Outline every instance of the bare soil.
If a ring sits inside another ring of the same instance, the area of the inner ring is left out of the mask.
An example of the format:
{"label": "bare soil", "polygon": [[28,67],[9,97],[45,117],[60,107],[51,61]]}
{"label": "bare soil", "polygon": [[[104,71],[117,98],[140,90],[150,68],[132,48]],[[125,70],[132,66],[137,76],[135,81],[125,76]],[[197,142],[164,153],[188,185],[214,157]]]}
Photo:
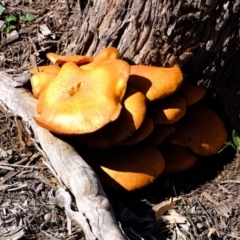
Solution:
{"label": "bare soil", "polygon": [[[183,173],[171,175],[163,175],[152,185],[143,190],[125,194],[106,191],[113,206],[120,225],[130,239],[240,239],[240,155],[231,148],[227,148],[216,156],[198,160],[197,164],[191,169]],[[67,226],[67,219],[62,210],[50,202],[49,197],[56,188],[57,181],[43,163],[41,154],[35,149],[24,128],[24,123],[18,117],[6,115],[1,110],[0,117],[0,239],[85,239],[80,227],[73,223],[70,232]],[[27,13],[35,14],[35,20],[30,22],[16,21],[16,32],[7,37],[1,32],[0,45],[0,69],[13,77],[19,77],[36,63],[42,65],[47,62],[45,54],[50,51],[61,53],[71,41],[71,36],[74,29],[74,21],[80,1],[67,0],[55,1],[48,0],[40,1],[3,0],[1,3],[6,7],[6,11],[19,17]]]}

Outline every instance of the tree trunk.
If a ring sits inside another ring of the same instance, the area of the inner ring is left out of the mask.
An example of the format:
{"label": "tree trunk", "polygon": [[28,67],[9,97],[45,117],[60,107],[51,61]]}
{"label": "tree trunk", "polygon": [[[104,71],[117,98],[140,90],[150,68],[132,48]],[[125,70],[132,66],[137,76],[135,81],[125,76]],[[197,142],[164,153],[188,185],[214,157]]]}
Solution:
{"label": "tree trunk", "polygon": [[137,64],[143,64],[165,66],[177,64],[182,68],[185,76],[185,81],[196,83],[209,89],[221,107],[227,114],[227,118],[232,128],[240,129],[240,123],[239,119],[240,111],[240,97],[239,93],[240,89],[240,48],[239,43],[240,33],[239,29],[240,23],[240,0],[201,0],[184,1],[150,0],[146,1],[138,0],[114,0],[110,1],[100,0],[87,0],[85,1],[79,1],[79,5],[76,9],[76,13],[69,22],[69,27],[75,29],[72,36],[63,36],[62,43],[67,38],[71,39],[66,47],[62,44],[64,53],[68,54],[77,53],[92,55],[96,54],[100,50],[107,46],[114,46],[118,48],[122,58],[129,59]]}

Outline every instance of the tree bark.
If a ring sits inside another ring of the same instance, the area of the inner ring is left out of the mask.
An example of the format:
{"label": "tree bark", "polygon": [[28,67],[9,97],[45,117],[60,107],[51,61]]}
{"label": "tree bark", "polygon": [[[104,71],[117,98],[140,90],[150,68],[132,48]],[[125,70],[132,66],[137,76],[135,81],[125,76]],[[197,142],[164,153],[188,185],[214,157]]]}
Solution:
{"label": "tree bark", "polygon": [[[87,0],[85,1],[79,1],[79,5],[69,22],[69,29],[73,29],[73,35],[64,35],[60,43],[62,52],[67,54],[78,53],[92,55],[96,54],[100,50],[107,46],[114,46],[118,48],[122,58],[129,59],[137,64],[144,64],[160,66],[166,66],[177,64],[182,68],[185,76],[185,81],[196,83],[207,88],[217,102],[226,113],[227,118],[232,128],[240,129],[240,123],[239,119],[240,113],[240,97],[239,93],[240,89],[240,48],[239,43],[240,33],[239,29],[240,23],[240,0],[201,0],[184,1],[150,0],[146,1],[138,0],[113,0],[109,1],[101,0]],[[69,45],[65,46],[66,38]]]}

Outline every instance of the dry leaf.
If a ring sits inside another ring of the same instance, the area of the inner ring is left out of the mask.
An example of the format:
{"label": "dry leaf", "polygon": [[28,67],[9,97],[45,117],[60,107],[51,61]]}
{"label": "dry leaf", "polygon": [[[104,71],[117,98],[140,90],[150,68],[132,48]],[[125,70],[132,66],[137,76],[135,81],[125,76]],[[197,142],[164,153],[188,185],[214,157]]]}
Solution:
{"label": "dry leaf", "polygon": [[168,222],[173,223],[182,224],[187,222],[187,219],[183,216],[178,213],[173,209],[171,210],[169,210],[169,215],[167,215],[161,216],[161,220],[164,221],[170,221]]}
{"label": "dry leaf", "polygon": [[40,32],[45,36],[50,35],[52,33],[46,24],[42,24],[41,26],[40,24]]}
{"label": "dry leaf", "polygon": [[2,148],[0,146],[0,158],[4,158],[8,157],[8,153]]}
{"label": "dry leaf", "polygon": [[173,198],[175,199],[171,198],[168,200],[166,200],[156,205],[152,208],[155,213],[155,218],[157,222],[159,218],[168,211],[176,207],[176,201],[179,199]]}

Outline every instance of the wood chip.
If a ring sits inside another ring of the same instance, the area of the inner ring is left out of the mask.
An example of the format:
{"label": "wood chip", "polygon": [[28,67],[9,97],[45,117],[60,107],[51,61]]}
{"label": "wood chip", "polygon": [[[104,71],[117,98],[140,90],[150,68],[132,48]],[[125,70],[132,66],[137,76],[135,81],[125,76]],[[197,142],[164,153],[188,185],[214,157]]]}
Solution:
{"label": "wood chip", "polygon": [[0,42],[0,46],[3,46],[12,42],[19,38],[19,35],[17,31],[15,30],[13,31],[9,34],[7,34],[7,38],[3,40]]}
{"label": "wood chip", "polygon": [[40,32],[45,36],[50,35],[52,33],[46,24],[42,24],[41,26],[40,24]]}

